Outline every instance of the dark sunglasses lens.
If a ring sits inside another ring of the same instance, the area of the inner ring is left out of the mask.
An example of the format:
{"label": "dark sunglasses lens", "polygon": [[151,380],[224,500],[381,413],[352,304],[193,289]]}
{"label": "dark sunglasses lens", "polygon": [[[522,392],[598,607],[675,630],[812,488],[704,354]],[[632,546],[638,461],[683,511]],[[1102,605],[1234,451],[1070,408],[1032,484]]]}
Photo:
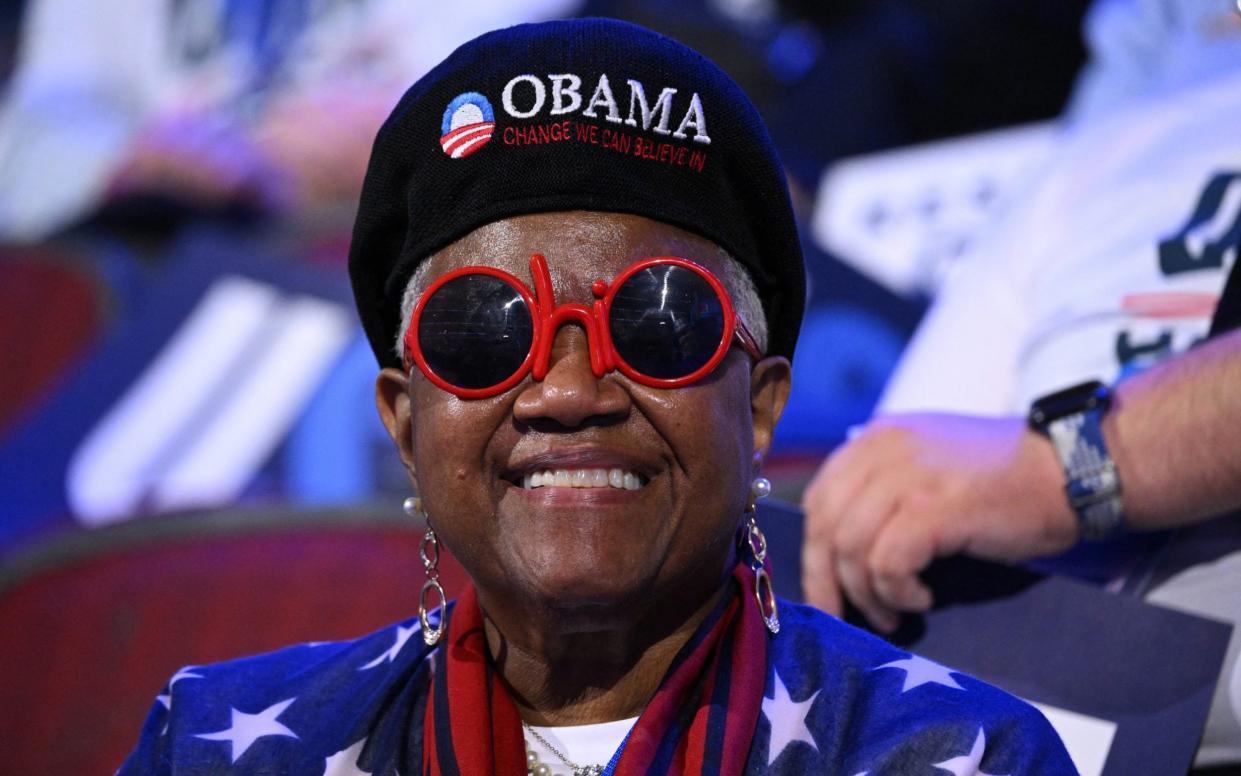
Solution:
{"label": "dark sunglasses lens", "polygon": [[698,273],[679,265],[663,264],[643,269],[625,281],[616,293],[609,314],[609,324],[614,346],[622,359],[638,372],[654,378],[669,379],[684,377],[703,367],[719,349],[725,326],[723,303],[712,286]]}
{"label": "dark sunglasses lens", "polygon": [[519,292],[505,281],[488,275],[474,274],[459,277],[445,283],[427,300],[419,319],[418,338],[425,362],[439,377],[460,388],[481,389],[497,385],[514,374],[530,352],[533,336],[531,312]]}

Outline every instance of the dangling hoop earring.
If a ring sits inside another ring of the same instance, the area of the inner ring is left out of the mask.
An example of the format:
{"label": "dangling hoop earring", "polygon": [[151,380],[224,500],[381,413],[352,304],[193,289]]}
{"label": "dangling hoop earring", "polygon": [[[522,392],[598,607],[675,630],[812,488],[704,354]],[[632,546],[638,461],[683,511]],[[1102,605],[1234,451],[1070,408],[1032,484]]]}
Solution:
{"label": "dangling hoop earring", "polygon": [[777,634],[780,629],[777,601],[771,579],[764,566],[767,550],[766,540],[756,521],[756,501],[769,495],[771,491],[771,483],[765,478],[760,476],[754,479],[751,486],[749,498],[745,511],[747,516],[745,543],[749,550],[750,559],[749,564],[754,575],[754,593],[757,606],[764,623],[771,634]]}
{"label": "dangling hoop earring", "polygon": [[[438,563],[439,557],[437,536],[431,525],[429,516],[422,509],[421,498],[409,497],[404,501],[404,512],[413,518],[421,514],[427,526],[420,548],[420,555],[427,579],[422,588],[419,599],[419,616],[424,642],[429,646],[435,646],[442,637],[444,631],[443,610],[446,603],[446,595],[439,580]],[[436,626],[432,629],[429,617],[429,609],[438,609],[440,613]],[[428,593],[433,595],[434,607],[428,607]]]}

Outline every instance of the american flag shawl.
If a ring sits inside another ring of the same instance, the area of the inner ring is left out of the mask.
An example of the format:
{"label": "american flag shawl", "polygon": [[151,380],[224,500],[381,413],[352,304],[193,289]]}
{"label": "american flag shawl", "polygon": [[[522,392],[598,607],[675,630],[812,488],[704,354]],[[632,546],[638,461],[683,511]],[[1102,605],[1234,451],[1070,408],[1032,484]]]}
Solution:
{"label": "american flag shawl", "polygon": [[[782,602],[780,633],[768,635],[753,603],[753,582],[746,566],[739,565],[729,592],[682,649],[612,765],[615,776],[840,774],[846,776],[901,774],[1003,776],[1076,774],[1074,767],[1052,728],[1033,707],[969,676],[899,650],[812,608]],[[435,648],[425,647],[415,618],[353,641],[302,645],[259,656],[177,671],[157,698],[137,745],[118,774],[310,774],[314,776],[500,776],[525,773],[523,735],[515,706],[487,660],[480,606],[469,588],[450,611],[445,639]]]}

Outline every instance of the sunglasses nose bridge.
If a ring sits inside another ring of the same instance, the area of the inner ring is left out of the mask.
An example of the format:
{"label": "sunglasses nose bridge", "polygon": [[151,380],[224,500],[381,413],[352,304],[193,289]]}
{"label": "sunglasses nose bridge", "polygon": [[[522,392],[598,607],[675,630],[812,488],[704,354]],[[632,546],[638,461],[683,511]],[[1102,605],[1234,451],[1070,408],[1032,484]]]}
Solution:
{"label": "sunglasses nose bridge", "polygon": [[608,372],[608,366],[600,336],[600,327],[596,311],[581,304],[567,303],[557,307],[549,312],[543,307],[535,348],[536,352],[531,376],[536,380],[543,380],[550,369],[551,351],[560,328],[565,324],[578,323],[585,329],[592,372],[596,378],[601,378]]}

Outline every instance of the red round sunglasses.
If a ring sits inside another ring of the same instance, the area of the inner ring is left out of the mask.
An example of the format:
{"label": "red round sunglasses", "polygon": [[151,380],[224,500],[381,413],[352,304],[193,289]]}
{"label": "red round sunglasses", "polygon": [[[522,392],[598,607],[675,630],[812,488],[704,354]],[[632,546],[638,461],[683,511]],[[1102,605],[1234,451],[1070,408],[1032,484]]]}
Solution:
{"label": "red round sunglasses", "polygon": [[579,323],[586,331],[592,371],[597,379],[614,370],[641,384],[659,388],[680,388],[711,374],[734,343],[756,361],[763,357],[754,339],[740,319],[722,282],[704,266],[683,258],[668,256],[647,258],[630,265],[609,283],[601,279],[592,282],[593,305],[568,303],[556,306],[547,259],[540,253],[529,259],[535,292],[511,274],[490,266],[467,266],[441,275],[419,296],[403,341],[405,371],[416,365],[432,384],[462,398],[486,398],[509,390],[531,372],[535,380],[543,380],[550,368],[550,355],[556,332],[566,323]]}

